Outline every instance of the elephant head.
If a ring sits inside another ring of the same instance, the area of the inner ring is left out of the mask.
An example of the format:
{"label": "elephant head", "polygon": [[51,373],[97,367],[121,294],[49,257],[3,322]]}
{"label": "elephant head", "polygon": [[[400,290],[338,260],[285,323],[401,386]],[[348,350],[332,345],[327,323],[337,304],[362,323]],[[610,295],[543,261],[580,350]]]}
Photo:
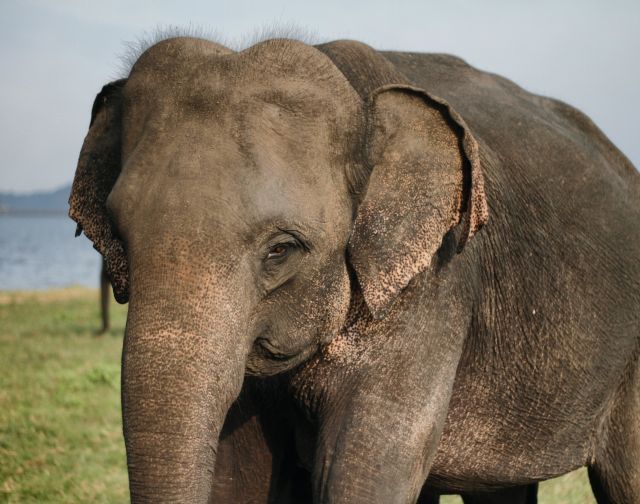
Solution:
{"label": "elephant head", "polygon": [[411,278],[428,267],[449,230],[458,229],[461,243],[482,224],[487,215],[473,139],[460,119],[444,103],[419,90],[396,84],[380,87],[363,100],[337,66],[318,49],[290,40],[266,41],[237,54],[211,42],[190,38],[173,38],[150,47],[138,58],[127,79],[105,86],[95,101],[90,129],[82,148],[70,202],[70,215],[103,255],[118,301],[130,303],[122,360],[123,416],[132,502],[207,502],[218,436],[228,409],[240,391],[245,374],[267,376],[295,367],[328,341],[343,327],[354,290],[362,290],[372,315],[382,317]]}

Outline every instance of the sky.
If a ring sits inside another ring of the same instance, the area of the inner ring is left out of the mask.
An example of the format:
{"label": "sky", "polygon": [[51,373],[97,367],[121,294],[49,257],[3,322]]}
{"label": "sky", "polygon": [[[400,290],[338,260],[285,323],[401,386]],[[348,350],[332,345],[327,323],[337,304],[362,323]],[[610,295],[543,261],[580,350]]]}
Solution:
{"label": "sky", "polygon": [[133,0],[0,0],[0,152],[0,191],[27,192],[57,188],[72,181],[79,151],[88,126],[92,101],[103,84],[120,76],[128,45],[161,27],[190,27],[217,34],[234,47],[273,27],[295,27],[319,42],[343,38],[358,39],[378,49],[452,53],[475,66],[507,77],[531,92],[559,98],[585,111],[634,164],[640,168],[640,128],[636,125],[640,112],[640,1],[636,0],[394,0],[315,0],[227,1],[205,0],[156,1]]}

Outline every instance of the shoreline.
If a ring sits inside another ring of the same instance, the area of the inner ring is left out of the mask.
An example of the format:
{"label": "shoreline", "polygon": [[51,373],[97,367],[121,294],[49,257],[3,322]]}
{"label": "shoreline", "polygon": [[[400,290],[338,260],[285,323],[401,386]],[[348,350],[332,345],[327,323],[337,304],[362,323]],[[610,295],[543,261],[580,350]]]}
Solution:
{"label": "shoreline", "polygon": [[0,305],[20,304],[26,302],[48,303],[78,299],[95,298],[97,303],[99,295],[99,289],[87,287],[79,285],[72,285],[65,287],[57,287],[38,289],[0,290]]}
{"label": "shoreline", "polygon": [[68,211],[62,210],[35,209],[34,209],[13,209],[8,211],[6,210],[0,210],[0,217],[8,216],[11,217],[15,216],[19,217],[30,216],[59,216],[68,217]]}

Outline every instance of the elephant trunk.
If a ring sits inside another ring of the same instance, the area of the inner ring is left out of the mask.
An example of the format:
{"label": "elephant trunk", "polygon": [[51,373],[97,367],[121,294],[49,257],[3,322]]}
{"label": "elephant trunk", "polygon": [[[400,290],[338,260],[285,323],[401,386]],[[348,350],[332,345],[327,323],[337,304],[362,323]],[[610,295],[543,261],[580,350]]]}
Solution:
{"label": "elephant trunk", "polygon": [[181,303],[174,287],[170,290],[166,288],[148,288],[132,293],[123,351],[122,370],[122,395],[123,419],[131,497],[133,503],[151,502],[156,503],[206,503],[209,497],[216,456],[218,437],[228,409],[241,390],[248,345],[244,344],[227,301],[219,299],[194,302],[194,288],[184,294],[185,302]]}

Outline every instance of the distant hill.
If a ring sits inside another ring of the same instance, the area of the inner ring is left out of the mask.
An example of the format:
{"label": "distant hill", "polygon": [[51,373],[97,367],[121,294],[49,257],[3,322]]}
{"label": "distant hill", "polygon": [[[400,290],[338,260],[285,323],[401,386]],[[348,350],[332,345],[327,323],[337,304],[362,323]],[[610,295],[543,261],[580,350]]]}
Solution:
{"label": "distant hill", "polygon": [[66,213],[68,210],[68,200],[71,188],[70,184],[53,191],[41,192],[36,192],[22,195],[11,193],[0,193],[0,213]]}

